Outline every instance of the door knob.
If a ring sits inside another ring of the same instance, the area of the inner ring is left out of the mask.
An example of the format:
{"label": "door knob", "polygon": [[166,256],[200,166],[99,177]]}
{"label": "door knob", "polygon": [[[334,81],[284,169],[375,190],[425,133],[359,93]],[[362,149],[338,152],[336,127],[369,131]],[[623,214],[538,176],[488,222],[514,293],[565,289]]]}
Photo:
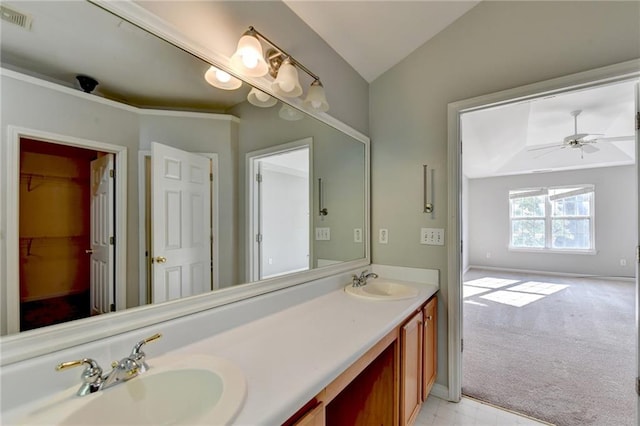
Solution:
{"label": "door knob", "polygon": [[85,253],[88,254],[93,254],[94,252],[94,250],[92,249],[89,249],[85,250]]}
{"label": "door knob", "polygon": [[160,256],[156,257],[154,258],[156,259],[154,259],[156,263],[165,263],[167,261],[166,257]]}

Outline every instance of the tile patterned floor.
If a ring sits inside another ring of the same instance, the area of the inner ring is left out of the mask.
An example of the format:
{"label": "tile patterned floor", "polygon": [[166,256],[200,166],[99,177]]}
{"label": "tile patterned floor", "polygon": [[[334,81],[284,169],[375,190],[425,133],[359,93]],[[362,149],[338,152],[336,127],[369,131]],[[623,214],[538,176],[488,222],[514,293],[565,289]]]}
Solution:
{"label": "tile patterned floor", "polygon": [[487,405],[472,399],[463,397],[460,403],[452,403],[432,396],[431,395],[423,405],[414,425],[419,426],[531,426],[549,425],[547,423],[541,422]]}

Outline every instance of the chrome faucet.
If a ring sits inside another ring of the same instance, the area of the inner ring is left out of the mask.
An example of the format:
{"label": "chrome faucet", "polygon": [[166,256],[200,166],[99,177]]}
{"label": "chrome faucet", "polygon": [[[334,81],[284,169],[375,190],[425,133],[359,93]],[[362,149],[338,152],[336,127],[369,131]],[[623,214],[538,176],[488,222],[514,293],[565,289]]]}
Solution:
{"label": "chrome faucet", "polygon": [[103,375],[103,371],[96,361],[88,358],[84,358],[80,360],[65,362],[58,365],[54,368],[58,371],[86,364],[87,366],[81,376],[82,384],[76,394],[82,396],[110,387],[120,382],[126,381],[131,379],[148,370],[148,367],[145,361],[145,354],[141,349],[143,345],[159,339],[162,335],[158,333],[137,343],[129,356],[112,363],[112,370],[109,374]]}
{"label": "chrome faucet", "polygon": [[372,279],[379,278],[377,274],[372,272],[368,274],[366,270],[365,270],[361,272],[360,276],[356,275],[357,274],[352,275],[352,286],[355,287],[361,287],[367,284],[367,280],[370,278],[374,278]]}

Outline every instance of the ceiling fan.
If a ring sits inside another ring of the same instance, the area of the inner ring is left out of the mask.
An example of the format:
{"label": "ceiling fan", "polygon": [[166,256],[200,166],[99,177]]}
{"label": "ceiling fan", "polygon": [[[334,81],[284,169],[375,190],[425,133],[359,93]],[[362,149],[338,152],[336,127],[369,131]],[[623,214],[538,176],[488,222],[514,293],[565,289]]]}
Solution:
{"label": "ceiling fan", "polygon": [[584,158],[584,153],[590,154],[600,150],[594,144],[605,141],[617,141],[630,140],[634,136],[607,137],[598,137],[604,135],[597,133],[578,133],[578,127],[577,120],[582,110],[575,110],[570,113],[574,120],[574,134],[565,137],[562,141],[546,145],[528,148],[527,151],[536,151],[540,150],[553,149],[534,158],[538,158],[554,151],[567,148],[579,149],[580,151],[581,158]]}

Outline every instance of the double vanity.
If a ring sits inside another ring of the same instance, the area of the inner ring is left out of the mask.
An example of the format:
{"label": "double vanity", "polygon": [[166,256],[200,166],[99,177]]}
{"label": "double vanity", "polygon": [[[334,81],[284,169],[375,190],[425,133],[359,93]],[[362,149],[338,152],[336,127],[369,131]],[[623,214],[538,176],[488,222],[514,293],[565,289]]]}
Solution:
{"label": "double vanity", "polygon": [[[166,346],[172,340],[180,340],[178,335],[199,327],[195,322],[183,319],[179,324],[167,324],[160,340],[145,347],[148,371],[123,383],[82,397],[75,395],[81,383],[33,403],[27,403],[3,415],[4,424],[41,424],[44,419],[51,424],[157,424],[159,419],[172,424],[236,424],[240,425],[311,424],[411,424],[435,377],[435,364],[437,271],[417,270],[380,266],[378,279],[371,279],[355,293],[351,283],[320,284],[328,291],[311,299],[180,347]],[[88,355],[77,351],[74,356],[81,358]],[[393,270],[398,278],[387,274]],[[410,274],[397,274],[404,269]]]}

